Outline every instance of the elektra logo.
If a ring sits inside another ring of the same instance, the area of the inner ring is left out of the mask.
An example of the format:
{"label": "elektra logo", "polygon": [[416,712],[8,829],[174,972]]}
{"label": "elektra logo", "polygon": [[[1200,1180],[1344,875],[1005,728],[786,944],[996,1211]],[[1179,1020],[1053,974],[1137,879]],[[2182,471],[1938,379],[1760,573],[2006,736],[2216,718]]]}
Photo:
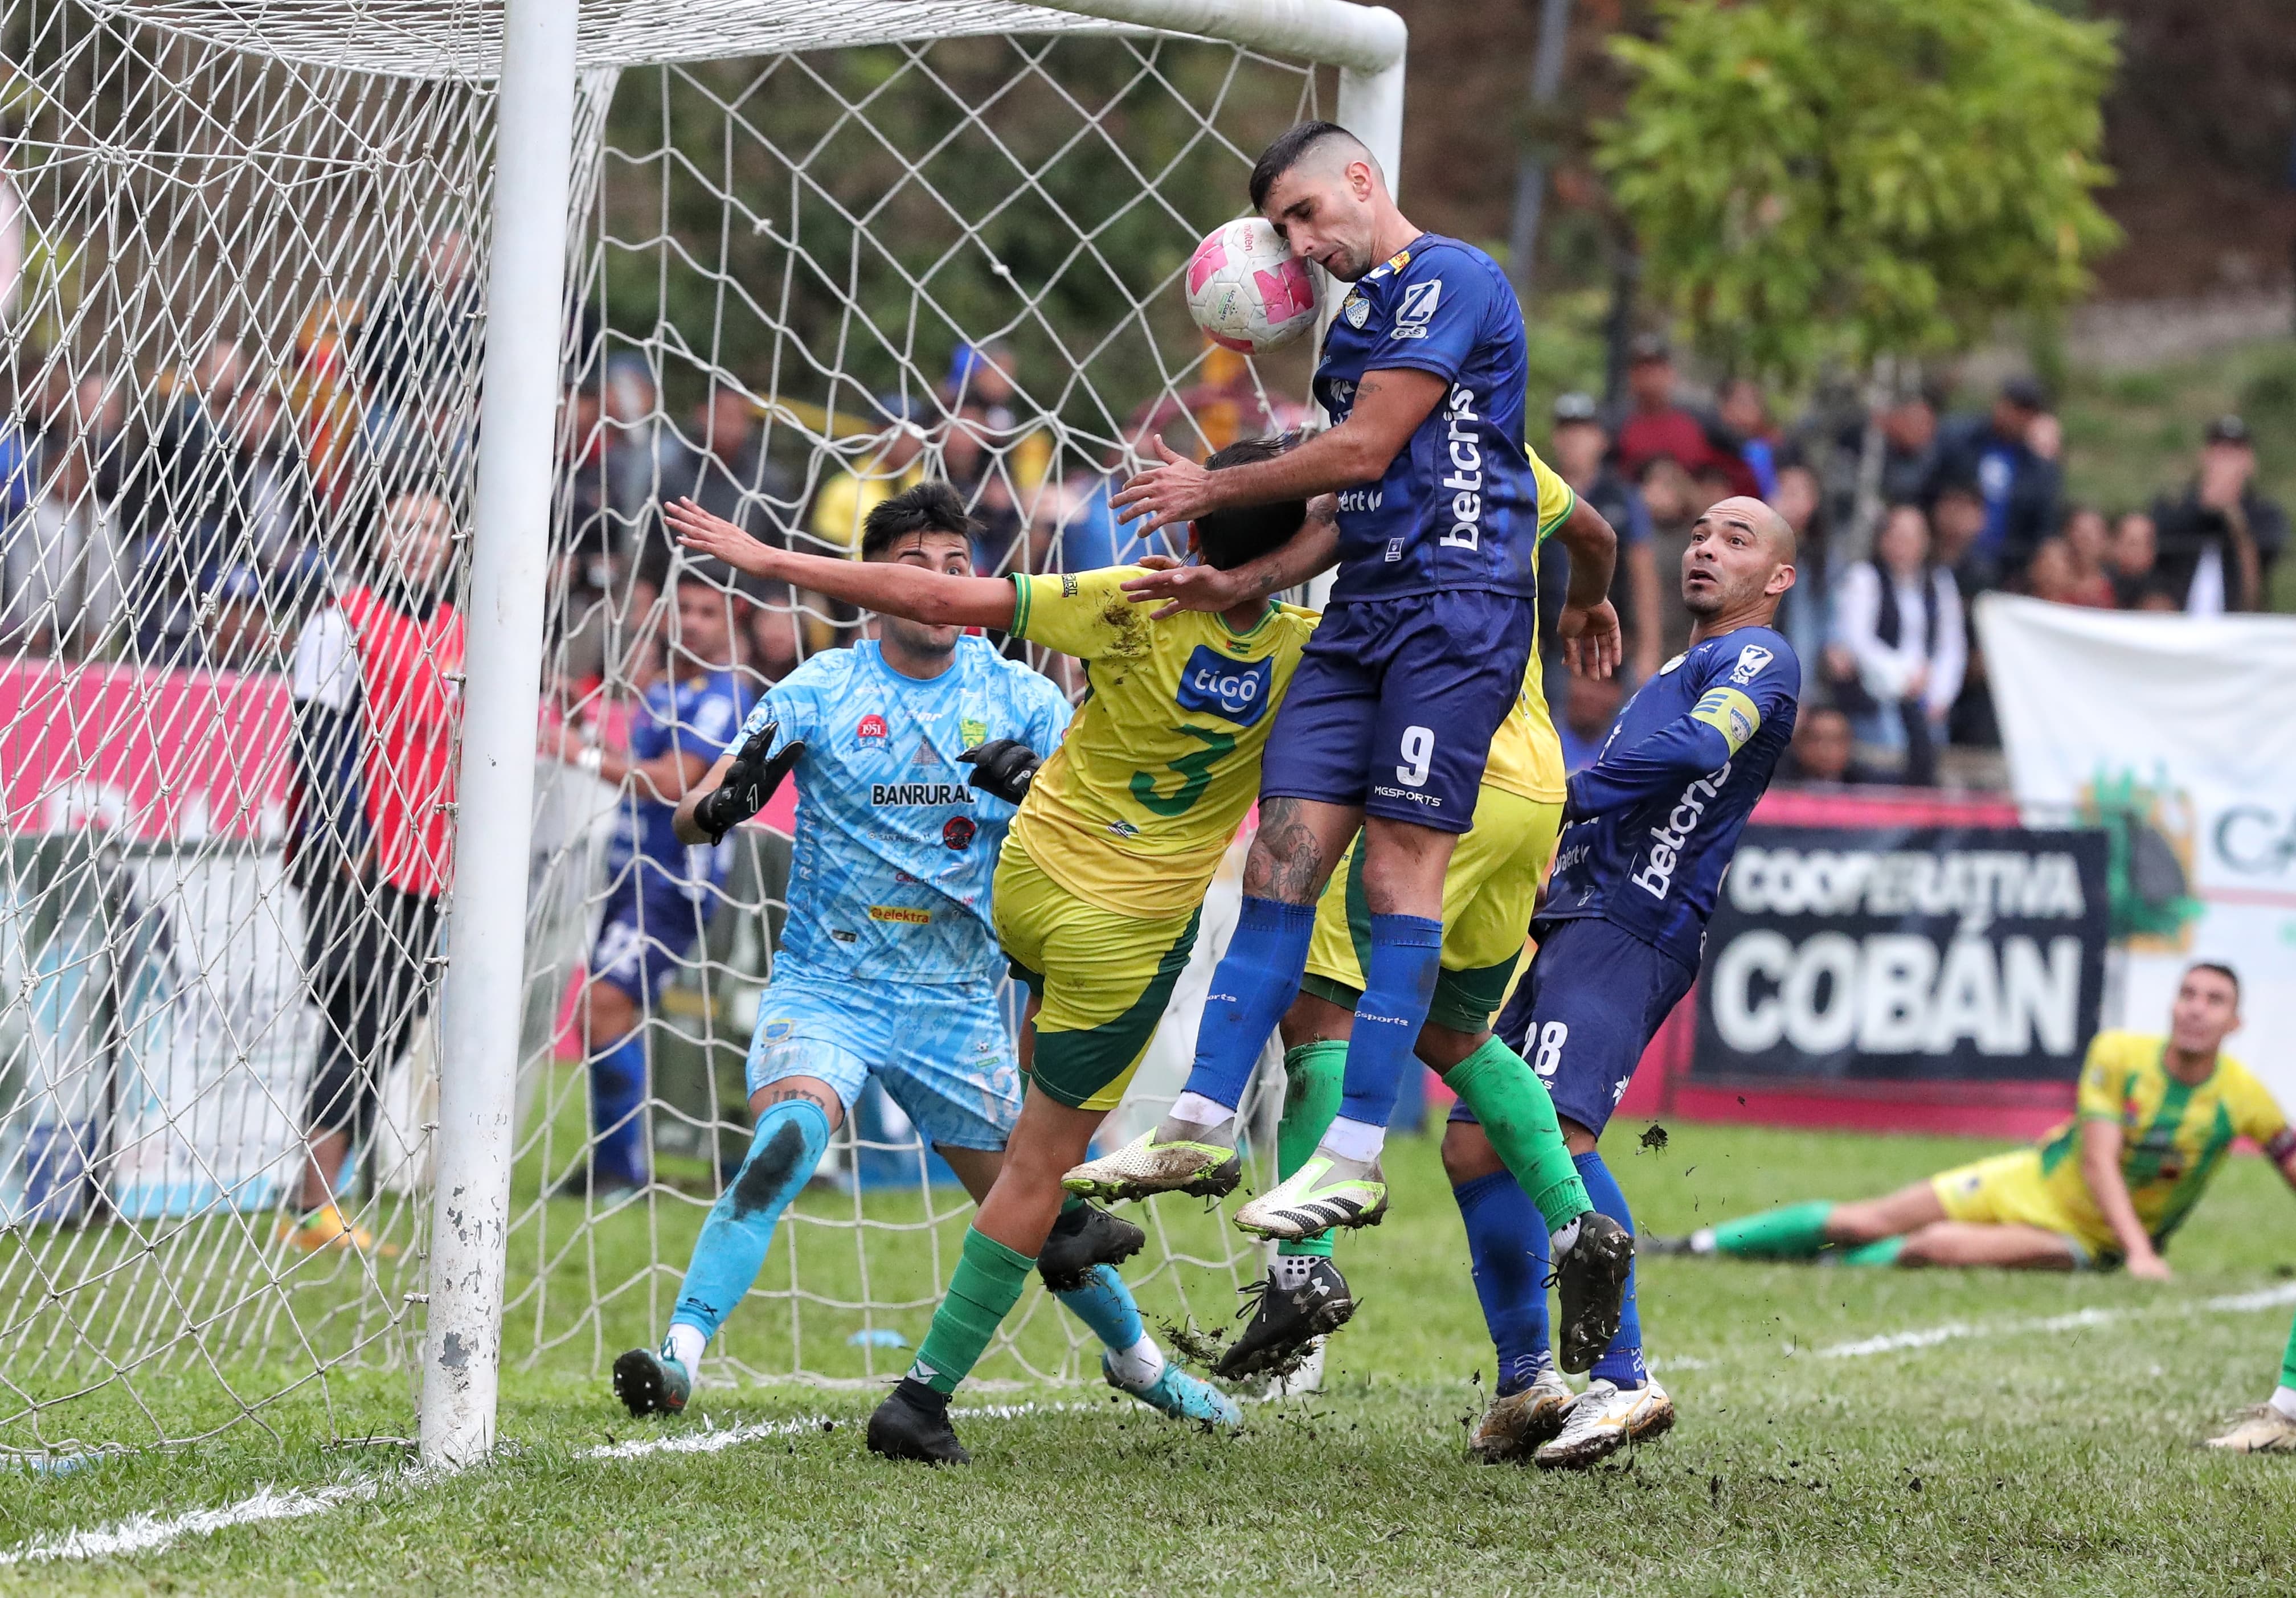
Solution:
{"label": "elektra logo", "polygon": [[1273,660],[1267,658],[1248,666],[1227,659],[1206,644],[1195,647],[1183,670],[1176,699],[1180,709],[1210,713],[1245,726],[1253,726],[1266,711],[1273,684]]}

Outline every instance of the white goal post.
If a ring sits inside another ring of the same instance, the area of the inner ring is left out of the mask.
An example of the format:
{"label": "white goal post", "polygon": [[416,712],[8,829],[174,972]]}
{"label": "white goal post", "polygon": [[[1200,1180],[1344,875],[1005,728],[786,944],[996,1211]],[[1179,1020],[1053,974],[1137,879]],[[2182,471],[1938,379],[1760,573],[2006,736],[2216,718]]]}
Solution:
{"label": "white goal post", "polygon": [[[1229,433],[1303,414],[1305,351],[1247,363],[1204,347],[1176,285],[1194,237],[1242,210],[1250,159],[1288,120],[1329,115],[1398,173],[1406,29],[1383,7],[1324,0],[0,0],[0,1455],[188,1444],[244,1423],[289,1438],[300,1394],[327,1441],[417,1430],[426,1460],[462,1463],[491,1449],[504,1366],[592,1376],[662,1310],[744,1110],[708,1076],[740,1054],[785,893],[745,848],[707,935],[639,1028],[707,1085],[689,1104],[647,1078],[643,1136],[683,1162],[620,1210],[565,1194],[597,1141],[580,996],[607,900],[605,791],[565,756],[537,758],[537,725],[607,734],[675,657],[675,600],[631,576],[654,501],[685,492],[711,441],[687,416],[729,397],[756,437],[740,501],[793,546],[842,551],[821,508],[955,463],[973,428],[967,504],[1003,506],[980,570],[1078,570],[1070,538],[1154,433],[1218,442],[1197,400],[1230,407]],[[858,1110],[832,1152],[840,1193],[792,1207],[756,1299],[709,1357],[739,1378],[873,1383],[942,1284],[947,1224],[914,1129],[868,1130]],[[430,865],[315,853],[305,717],[349,681],[378,742],[449,703],[422,778],[365,798],[451,856]],[[443,538],[452,638],[409,602],[404,657],[326,653],[324,622],[393,571],[430,517]],[[854,619],[810,596],[727,593],[744,667],[851,638]],[[1259,1257],[1210,1220],[1143,1216],[1172,1319],[1196,1315],[1183,1278],[1234,1279]],[[1074,1380],[1086,1366],[1036,1294],[990,1354],[1019,1378]],[[348,1061],[383,1085],[321,1161],[321,1062]],[[980,423],[966,383],[999,346],[1029,365],[1000,422]],[[1185,979],[1156,1047],[1185,1063]],[[1217,890],[1196,958],[1216,954],[1234,886]],[[332,1191],[340,1202],[313,1243],[297,1227]],[[587,528],[622,565],[594,580]],[[1163,1078],[1119,1112],[1152,1115]],[[870,1161],[899,1168],[864,1201]]]}
{"label": "white goal post", "polygon": [[[514,1097],[532,806],[531,736],[539,701],[533,671],[540,655],[556,357],[573,145],[578,12],[562,0],[505,0],[496,147],[496,181],[470,612],[475,619],[462,749],[455,948],[443,999],[439,1141],[420,1438],[425,1458],[451,1463],[483,1455],[494,1443],[510,1201]],[[1053,10],[1123,27],[1209,37],[1341,66],[1337,119],[1363,138],[1390,176],[1398,172],[1406,29],[1394,12],[1332,0],[1079,0],[1053,7],[957,5],[967,31],[1004,25],[1020,32]],[[904,10],[930,13],[938,7],[878,6],[890,38]]]}

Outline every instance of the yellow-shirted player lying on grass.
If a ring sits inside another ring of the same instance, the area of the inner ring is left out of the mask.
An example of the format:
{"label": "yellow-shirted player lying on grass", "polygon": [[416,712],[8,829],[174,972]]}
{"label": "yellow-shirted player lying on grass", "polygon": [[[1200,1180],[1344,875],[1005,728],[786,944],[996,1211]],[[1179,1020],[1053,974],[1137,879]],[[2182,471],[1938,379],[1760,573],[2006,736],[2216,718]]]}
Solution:
{"label": "yellow-shirted player lying on grass", "polygon": [[[1122,591],[1141,567],[985,579],[791,554],[767,548],[684,501],[665,512],[687,545],[750,573],[914,620],[1001,629],[1084,661],[1091,692],[1054,754],[1036,770],[1027,752],[994,745],[965,751],[980,784],[1021,803],[992,884],[992,924],[1031,1001],[1020,1051],[1032,1088],[914,1368],[870,1423],[869,1445],[882,1455],[940,1462],[965,1458],[947,1418],[947,1397],[979,1359],[1021,1292],[1066,1197],[1061,1181],[1128,1086],[1192,952],[1207,887],[1256,796],[1262,749],[1316,617],[1258,596],[1218,612],[1157,619]],[[1308,507],[1297,502],[1219,512],[1191,529],[1204,561],[1232,567],[1277,547],[1301,528]],[[1280,443],[1256,439],[1214,455],[1215,467],[1273,456]]]}
{"label": "yellow-shirted player lying on grass", "polygon": [[[1533,648],[1515,705],[1493,740],[1482,775],[1472,830],[1462,837],[1445,873],[1440,972],[1415,1052],[1466,1101],[1480,1102],[1494,1121],[1533,1117],[1536,1125],[1505,1127],[1498,1135],[1518,1151],[1546,1151],[1546,1165],[1521,1184],[1538,1201],[1513,1239],[1527,1269],[1546,1277],[1550,1225],[1567,1241],[1587,1201],[1544,1093],[1515,1096],[1482,1080],[1502,1070],[1537,1081],[1488,1031],[1522,959],[1526,931],[1554,850],[1565,794],[1562,757],[1546,698],[1538,649]],[[1279,1175],[1288,1178],[1306,1164],[1337,1112],[1356,1004],[1363,988],[1370,921],[1359,847],[1343,852],[1318,902],[1302,989],[1280,1025],[1289,1085],[1277,1146]],[[1278,1242],[1278,1258],[1255,1295],[1250,1320],[1215,1372],[1228,1381],[1284,1369],[1313,1339],[1343,1324],[1356,1307],[1346,1280],[1331,1261],[1336,1229]],[[1204,608],[1300,584],[1332,560],[1337,542],[1311,527],[1283,550],[1226,573],[1193,567],[1134,581],[1135,591]],[[1615,1273],[1595,1271],[1596,1247],[1562,1274],[1566,1360],[1578,1369],[1614,1335],[1630,1240],[1617,1227]],[[1526,452],[1538,488],[1539,542],[1556,536],[1570,553],[1573,570],[1608,571],[1615,553],[1614,530],[1533,452]],[[1606,602],[1565,619],[1574,660],[1589,675],[1608,676],[1619,658],[1616,616]],[[1573,1396],[1549,1364],[1539,1395],[1559,1412]],[[1465,1209],[1483,1169],[1453,1176]],[[1072,1192],[1102,1165],[1121,1166],[1120,1155],[1071,1174]]]}
{"label": "yellow-shirted player lying on grass", "polygon": [[2167,1037],[2103,1031],[2091,1044],[2079,1086],[2076,1118],[2039,1144],[1952,1169],[1882,1199],[1856,1203],[1805,1203],[1720,1225],[1679,1240],[1644,1239],[1648,1250],[1772,1259],[1816,1258],[1830,1252],[1847,1264],[2065,1269],[2123,1266],[2133,1275],[2165,1281],[2171,1273],[2160,1250],[2189,1216],[2237,1135],[2255,1141],[2296,1187],[2296,1135],[2265,1086],[2219,1045],[2239,1025],[2239,984],[2229,966],[2202,961],[2184,971]]}

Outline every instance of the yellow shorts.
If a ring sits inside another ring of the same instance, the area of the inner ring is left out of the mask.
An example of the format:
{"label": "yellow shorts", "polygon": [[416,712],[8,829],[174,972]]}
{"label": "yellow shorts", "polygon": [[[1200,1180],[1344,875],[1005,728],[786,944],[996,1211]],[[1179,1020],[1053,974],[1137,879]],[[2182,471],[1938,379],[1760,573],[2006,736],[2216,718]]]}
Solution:
{"label": "yellow shorts", "polygon": [[1939,1173],[1930,1180],[1948,1219],[1972,1224],[2027,1225],[2060,1234],[2084,1267],[2115,1263],[2120,1257],[2120,1242],[2109,1227],[2086,1219],[2070,1210],[2042,1173],[2040,1150],[2029,1148],[2001,1154]]}
{"label": "yellow shorts", "polygon": [[1069,1107],[1095,1110],[1113,1110],[1131,1080],[1188,961],[1198,930],[1201,907],[1182,915],[1149,919],[1123,916],[1086,902],[1055,882],[1008,835],[993,882],[993,922],[1013,973],[1038,999],[1030,1076],[1036,1087]]}
{"label": "yellow shorts", "polygon": [[[1428,1019],[1464,1033],[1481,1031],[1505,1001],[1521,962],[1538,893],[1554,856],[1563,808],[1559,802],[1532,800],[1488,784],[1479,790],[1474,827],[1459,839],[1446,873],[1440,971]],[[1353,844],[1334,870],[1318,905],[1302,989],[1350,1009],[1361,996],[1370,938],[1370,913],[1363,893],[1360,849]]]}

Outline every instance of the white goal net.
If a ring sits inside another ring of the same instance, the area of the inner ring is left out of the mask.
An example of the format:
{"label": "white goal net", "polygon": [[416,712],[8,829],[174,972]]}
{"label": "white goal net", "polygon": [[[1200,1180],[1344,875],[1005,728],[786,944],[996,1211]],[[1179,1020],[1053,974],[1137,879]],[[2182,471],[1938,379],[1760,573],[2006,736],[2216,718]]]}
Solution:
{"label": "white goal net", "polygon": [[[0,306],[11,361],[0,436],[0,1450],[182,1443],[252,1420],[285,1436],[404,1432],[420,1370],[441,972],[453,950],[454,777],[478,427],[501,6],[463,0],[5,0],[0,20]],[[1106,497],[1150,435],[1194,451],[1302,421],[1307,353],[1253,364],[1209,348],[1186,322],[1177,278],[1200,235],[1241,210],[1250,158],[1287,124],[1333,110],[1334,72],[1247,46],[1008,4],[591,3],[582,6],[569,253],[504,1340],[505,1370],[594,1377],[622,1348],[658,1339],[701,1219],[749,1142],[741,1064],[785,906],[788,805],[737,835],[705,891],[652,916],[659,988],[638,1010],[646,1063],[632,1110],[611,1111],[585,995],[632,874],[615,832],[632,800],[578,751],[625,754],[650,691],[722,665],[749,697],[858,629],[834,604],[691,566],[666,541],[657,506],[683,493],[788,547],[844,555],[869,504],[925,474],[957,484],[980,521],[980,570],[1076,570],[1138,553]],[[718,1380],[882,1381],[922,1331],[971,1207],[886,1099],[861,1102],[704,1371]],[[1152,1244],[1128,1272],[1152,1319],[1224,1321],[1257,1260],[1218,1219],[1171,1201],[1143,1211]],[[988,1381],[1078,1376],[1078,1333],[1034,1294],[981,1371]],[[1187,984],[1113,1135],[1177,1090],[1201,983]],[[644,1180],[632,1194],[605,1178],[634,1159]]]}

